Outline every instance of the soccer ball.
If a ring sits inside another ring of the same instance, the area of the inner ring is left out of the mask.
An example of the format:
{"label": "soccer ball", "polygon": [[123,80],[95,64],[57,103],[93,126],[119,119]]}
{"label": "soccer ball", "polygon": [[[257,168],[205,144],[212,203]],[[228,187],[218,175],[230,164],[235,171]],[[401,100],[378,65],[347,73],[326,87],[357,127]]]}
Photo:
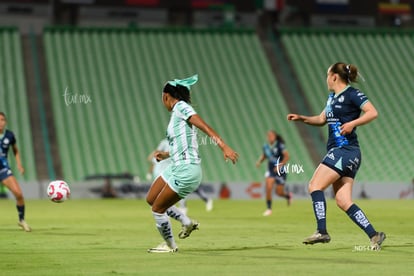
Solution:
{"label": "soccer ball", "polygon": [[56,203],[61,203],[65,201],[66,199],[70,197],[70,189],[68,185],[65,181],[60,180],[57,180],[50,182],[47,189],[47,194],[50,200]]}

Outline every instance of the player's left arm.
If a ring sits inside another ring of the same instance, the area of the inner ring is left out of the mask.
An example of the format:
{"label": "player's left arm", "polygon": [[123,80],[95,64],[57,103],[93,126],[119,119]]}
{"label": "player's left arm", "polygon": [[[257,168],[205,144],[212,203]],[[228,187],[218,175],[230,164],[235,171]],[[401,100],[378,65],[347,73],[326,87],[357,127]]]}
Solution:
{"label": "player's left arm", "polygon": [[233,163],[234,165],[237,161],[238,157],[239,157],[237,152],[236,152],[230,147],[226,144],[216,131],[205,122],[198,114],[193,114],[188,120],[189,123],[195,126],[206,134],[211,138],[214,140],[223,152],[223,153],[225,160],[230,159]]}
{"label": "player's left arm", "polygon": [[363,110],[363,115],[359,117],[359,118],[352,121],[346,123],[341,126],[341,133],[342,135],[351,133],[354,128],[359,126],[364,125],[372,121],[378,117],[378,113],[375,107],[371,102],[367,101],[361,108],[362,112]]}
{"label": "player's left arm", "polygon": [[12,147],[13,153],[14,153],[17,165],[17,167],[20,173],[23,175],[25,170],[24,171],[24,167],[22,165],[20,155],[18,148],[16,144],[13,144]]}

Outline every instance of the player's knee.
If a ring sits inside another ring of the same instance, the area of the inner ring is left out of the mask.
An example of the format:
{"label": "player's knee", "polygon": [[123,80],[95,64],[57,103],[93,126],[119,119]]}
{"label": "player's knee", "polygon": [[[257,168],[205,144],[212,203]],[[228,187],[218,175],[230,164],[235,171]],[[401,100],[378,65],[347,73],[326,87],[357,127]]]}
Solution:
{"label": "player's knee", "polygon": [[153,205],[153,199],[147,196],[146,198],[146,202],[151,206]]}
{"label": "player's knee", "polygon": [[311,182],[308,184],[308,193],[310,194],[315,191],[318,190],[317,186]]}
{"label": "player's knee", "polygon": [[166,212],[166,209],[156,204],[154,204],[151,206],[152,212],[159,213],[161,214]]}
{"label": "player's knee", "polygon": [[284,196],[285,192],[284,194],[284,187],[282,185],[278,185],[276,189],[276,194],[279,196]]}
{"label": "player's knee", "polygon": [[14,195],[17,201],[23,201],[24,199],[23,193],[21,191],[18,191],[14,192]]}

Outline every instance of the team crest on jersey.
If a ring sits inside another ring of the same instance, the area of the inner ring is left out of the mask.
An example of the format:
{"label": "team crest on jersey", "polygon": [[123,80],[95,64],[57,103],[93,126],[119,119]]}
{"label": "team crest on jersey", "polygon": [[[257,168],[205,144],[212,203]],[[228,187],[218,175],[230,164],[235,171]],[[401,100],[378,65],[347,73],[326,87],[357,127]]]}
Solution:
{"label": "team crest on jersey", "polygon": [[344,102],[344,98],[346,98],[342,95],[338,98],[338,102],[343,103]]}
{"label": "team crest on jersey", "polygon": [[8,138],[5,138],[3,141],[4,144],[9,144],[10,142]]}

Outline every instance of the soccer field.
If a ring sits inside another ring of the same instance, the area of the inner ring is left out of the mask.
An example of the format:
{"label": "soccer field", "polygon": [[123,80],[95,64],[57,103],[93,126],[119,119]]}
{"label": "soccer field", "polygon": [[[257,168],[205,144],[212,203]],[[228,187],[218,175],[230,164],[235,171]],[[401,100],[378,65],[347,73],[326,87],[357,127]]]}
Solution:
{"label": "soccer field", "polygon": [[[408,275],[414,272],[414,224],[413,217],[414,201],[369,200],[357,202],[364,210],[377,229],[386,232],[387,238],[381,251],[377,252],[367,250],[369,242],[364,233],[342,212],[338,209],[333,201],[328,201],[328,227],[332,240],[330,244],[302,245],[302,239],[314,232],[314,219],[310,201],[296,201],[288,208],[283,200],[274,201],[274,214],[270,217],[261,217],[264,206],[263,201],[216,201],[214,210],[210,213],[205,212],[202,201],[188,201],[189,215],[201,222],[200,230],[194,232],[187,240],[177,240],[180,252],[172,254],[148,254],[146,249],[157,245],[161,240],[148,207],[143,200],[70,200],[62,204],[57,204],[44,200],[27,202],[27,220],[34,230],[30,234],[19,230],[16,225],[16,213],[13,200],[0,201],[0,275],[167,275],[329,275]],[[174,233],[177,237],[180,224],[173,220]]]}

